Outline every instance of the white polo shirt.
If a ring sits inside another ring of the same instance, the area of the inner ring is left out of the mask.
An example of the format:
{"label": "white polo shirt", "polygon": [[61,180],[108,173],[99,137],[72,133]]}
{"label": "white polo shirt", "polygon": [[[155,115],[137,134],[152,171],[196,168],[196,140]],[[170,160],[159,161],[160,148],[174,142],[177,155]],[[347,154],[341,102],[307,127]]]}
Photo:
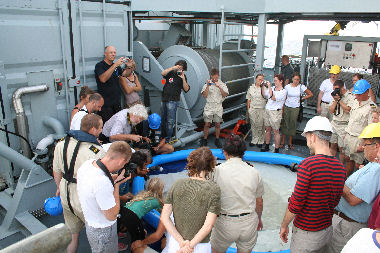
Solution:
{"label": "white polo shirt", "polygon": [[116,220],[111,221],[106,218],[102,212],[102,210],[108,210],[116,205],[115,199],[113,194],[114,188],[111,182],[104,172],[100,168],[96,167],[92,164],[96,159],[87,160],[78,170],[77,175],[77,187],[78,195],[86,223],[90,226],[96,228],[103,228],[108,227],[114,224]]}
{"label": "white polo shirt", "polygon": [[70,125],[70,130],[80,130],[81,126],[81,120],[84,119],[82,118],[88,114],[88,112],[86,107],[85,105],[74,115]]}
{"label": "white polo shirt", "polygon": [[276,100],[272,100],[270,97],[268,88],[265,92],[265,94],[268,99],[268,101],[265,107],[265,109],[273,111],[275,110],[282,109],[286,99],[287,93],[286,89],[281,89],[283,90],[277,91],[276,92],[275,87],[271,87],[271,88],[273,92],[273,96],[274,96]]}

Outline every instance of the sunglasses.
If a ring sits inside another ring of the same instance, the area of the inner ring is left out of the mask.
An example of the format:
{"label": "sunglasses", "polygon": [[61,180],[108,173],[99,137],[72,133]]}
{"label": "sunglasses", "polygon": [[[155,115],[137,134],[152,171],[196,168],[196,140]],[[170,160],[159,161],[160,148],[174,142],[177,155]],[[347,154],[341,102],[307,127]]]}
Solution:
{"label": "sunglasses", "polygon": [[377,143],[369,143],[367,144],[363,144],[363,147],[371,146]]}

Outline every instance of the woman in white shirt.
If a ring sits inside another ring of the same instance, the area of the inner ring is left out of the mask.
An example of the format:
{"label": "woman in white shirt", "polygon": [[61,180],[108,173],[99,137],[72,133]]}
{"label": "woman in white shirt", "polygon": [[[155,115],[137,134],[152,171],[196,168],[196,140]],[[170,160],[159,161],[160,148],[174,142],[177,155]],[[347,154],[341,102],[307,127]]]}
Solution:
{"label": "woman in white shirt", "polygon": [[265,88],[263,84],[262,88],[262,92],[264,96],[268,98],[268,101],[265,107],[264,126],[265,124],[265,146],[261,150],[261,152],[265,152],[269,151],[269,146],[271,138],[271,131],[273,130],[274,137],[275,143],[275,153],[279,153],[279,149],[281,138],[279,131],[282,117],[282,108],[284,104],[287,95],[286,91],[283,87],[284,83],[284,79],[283,75],[279,74],[280,75],[275,75],[274,80],[275,86],[271,87],[269,82],[267,82],[268,89]]}
{"label": "woman in white shirt", "polygon": [[[281,127],[282,138],[280,148],[282,148],[285,144],[286,135],[290,137],[288,142],[290,150],[294,148],[292,142],[293,137],[296,133],[296,128],[298,115],[300,110],[300,98],[301,98],[301,102],[312,97],[313,93],[304,85],[300,83],[301,77],[299,73],[295,72],[292,78],[292,82],[284,87],[287,92],[287,97],[285,103],[283,117]],[[306,96],[300,97],[304,93],[306,93]]]}

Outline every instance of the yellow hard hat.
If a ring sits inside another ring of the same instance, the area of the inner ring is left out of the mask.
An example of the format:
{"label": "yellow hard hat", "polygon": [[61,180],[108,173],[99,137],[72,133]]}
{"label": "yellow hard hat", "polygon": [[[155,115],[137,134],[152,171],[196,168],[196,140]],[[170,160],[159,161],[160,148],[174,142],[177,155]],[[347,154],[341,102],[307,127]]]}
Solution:
{"label": "yellow hard hat", "polygon": [[380,137],[380,123],[372,123],[365,127],[364,129],[359,137],[360,138],[364,138],[366,139]]}
{"label": "yellow hard hat", "polygon": [[333,65],[330,70],[329,73],[332,74],[339,74],[341,72],[341,68],[337,65]]}

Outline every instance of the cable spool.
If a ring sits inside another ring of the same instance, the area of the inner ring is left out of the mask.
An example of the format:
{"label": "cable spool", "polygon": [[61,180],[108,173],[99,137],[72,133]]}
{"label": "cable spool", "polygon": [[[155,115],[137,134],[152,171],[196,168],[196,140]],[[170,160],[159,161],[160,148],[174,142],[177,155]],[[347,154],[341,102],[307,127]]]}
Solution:
{"label": "cable spool", "polygon": [[[207,79],[210,79],[210,69],[219,67],[219,49],[192,48],[180,45],[176,45],[168,48],[161,54],[158,60],[164,69],[171,67],[179,60],[185,60],[187,63],[187,70],[186,74],[187,80],[191,88],[188,93],[185,93],[186,102],[193,120],[194,120],[202,116],[203,111],[205,104],[205,100],[201,94],[201,90]],[[222,81],[224,82],[248,77],[254,75],[252,65],[242,67],[225,69],[222,70]],[[223,53],[223,66],[236,65],[250,63],[251,61],[246,53],[237,52]],[[231,83],[226,83],[229,90],[229,96],[247,91],[248,87],[253,80],[245,80]],[[240,95],[232,98],[227,98],[223,104],[224,111],[242,104],[245,102],[245,94]]]}

